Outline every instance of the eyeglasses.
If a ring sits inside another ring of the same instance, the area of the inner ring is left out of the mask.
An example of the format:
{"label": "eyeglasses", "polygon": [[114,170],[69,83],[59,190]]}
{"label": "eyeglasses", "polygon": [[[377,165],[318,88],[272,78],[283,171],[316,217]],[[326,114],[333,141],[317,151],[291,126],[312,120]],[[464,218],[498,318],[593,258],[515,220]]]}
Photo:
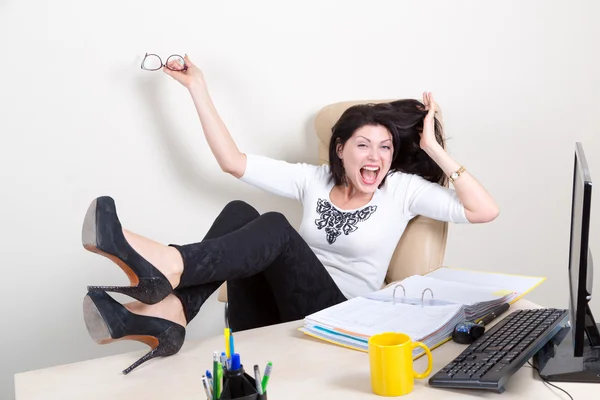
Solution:
{"label": "eyeglasses", "polygon": [[[146,53],[144,58],[141,64],[141,69],[151,71],[155,71],[165,67],[171,70],[176,71],[183,71],[187,70],[187,65],[186,65],[183,57],[177,54],[172,55],[168,57],[165,64],[163,64],[162,59],[158,55]],[[176,63],[174,67],[169,66],[172,62]]]}

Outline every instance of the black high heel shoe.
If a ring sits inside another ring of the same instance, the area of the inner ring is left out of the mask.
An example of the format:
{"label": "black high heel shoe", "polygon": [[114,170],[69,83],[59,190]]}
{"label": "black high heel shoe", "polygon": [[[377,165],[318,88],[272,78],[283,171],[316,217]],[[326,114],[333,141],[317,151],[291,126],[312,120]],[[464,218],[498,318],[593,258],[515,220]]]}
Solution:
{"label": "black high heel shoe", "polygon": [[117,215],[115,203],[111,197],[103,196],[94,200],[89,207],[85,217],[82,232],[82,238],[83,246],[88,250],[107,257],[117,264],[126,273],[132,286],[88,286],[89,291],[109,291],[121,293],[134,298],[146,304],[154,304],[160,301],[170,294],[173,289],[169,281],[162,273],[146,260],[130,246],[125,238]]}
{"label": "black high heel shoe", "polygon": [[123,371],[125,375],[143,363],[153,358],[161,356],[169,356],[177,353],[183,345],[186,331],[183,326],[165,319],[139,315],[132,313],[105,292],[88,292],[84,299],[83,308],[85,324],[91,337],[99,344],[107,344],[119,340],[136,340],[151,346],[151,351]]}

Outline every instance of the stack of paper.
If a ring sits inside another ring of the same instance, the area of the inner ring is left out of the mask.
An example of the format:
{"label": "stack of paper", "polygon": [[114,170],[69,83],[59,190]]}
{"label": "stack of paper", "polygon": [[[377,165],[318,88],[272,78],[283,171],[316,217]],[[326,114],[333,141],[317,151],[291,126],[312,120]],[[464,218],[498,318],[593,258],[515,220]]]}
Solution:
{"label": "stack of paper", "polygon": [[[305,318],[304,325],[300,330],[308,335],[336,344],[362,351],[368,351],[368,338],[374,334],[384,332],[401,332],[407,334],[415,341],[421,341],[432,349],[443,343],[449,339],[456,324],[464,321],[472,321],[482,317],[498,306],[506,302],[512,303],[543,282],[546,278],[516,276],[445,268],[441,268],[425,276],[412,276],[379,291],[355,298],[310,315]],[[424,354],[422,349],[417,347],[413,354],[414,358]]]}
{"label": "stack of paper", "polygon": [[[413,340],[422,341],[431,348],[449,335],[456,324],[464,319],[463,307],[457,304],[421,307],[402,303],[380,302],[365,298],[357,297],[311,315],[305,319],[305,324],[301,330],[308,334],[338,344],[364,351],[368,351],[368,339],[371,335],[381,332],[401,332],[410,336]],[[417,347],[413,356],[418,356],[423,350]]]}

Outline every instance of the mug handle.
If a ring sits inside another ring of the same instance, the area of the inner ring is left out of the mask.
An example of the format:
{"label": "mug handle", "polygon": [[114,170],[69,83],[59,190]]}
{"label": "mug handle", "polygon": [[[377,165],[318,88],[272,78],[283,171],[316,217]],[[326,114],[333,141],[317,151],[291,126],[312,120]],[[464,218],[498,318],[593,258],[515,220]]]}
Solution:
{"label": "mug handle", "polygon": [[420,347],[424,349],[426,353],[428,361],[428,365],[426,370],[422,373],[418,373],[414,370],[414,377],[418,379],[425,379],[431,373],[433,364],[432,360],[432,356],[430,350],[424,343],[420,342],[413,342],[413,349],[417,347]]}

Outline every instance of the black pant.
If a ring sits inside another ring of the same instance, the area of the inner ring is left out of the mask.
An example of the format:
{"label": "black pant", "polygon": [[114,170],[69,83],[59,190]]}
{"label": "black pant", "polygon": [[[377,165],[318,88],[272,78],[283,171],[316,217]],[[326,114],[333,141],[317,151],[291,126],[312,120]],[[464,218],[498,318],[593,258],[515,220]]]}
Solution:
{"label": "black pant", "polygon": [[185,266],[180,283],[174,294],[181,300],[188,323],[195,317],[205,300],[227,280],[229,321],[232,332],[301,319],[310,314],[347,300],[322,264],[307,244],[281,213],[271,212],[261,215],[252,207],[243,201],[233,201],[225,207],[201,242],[187,245],[172,245],[180,251]]}

